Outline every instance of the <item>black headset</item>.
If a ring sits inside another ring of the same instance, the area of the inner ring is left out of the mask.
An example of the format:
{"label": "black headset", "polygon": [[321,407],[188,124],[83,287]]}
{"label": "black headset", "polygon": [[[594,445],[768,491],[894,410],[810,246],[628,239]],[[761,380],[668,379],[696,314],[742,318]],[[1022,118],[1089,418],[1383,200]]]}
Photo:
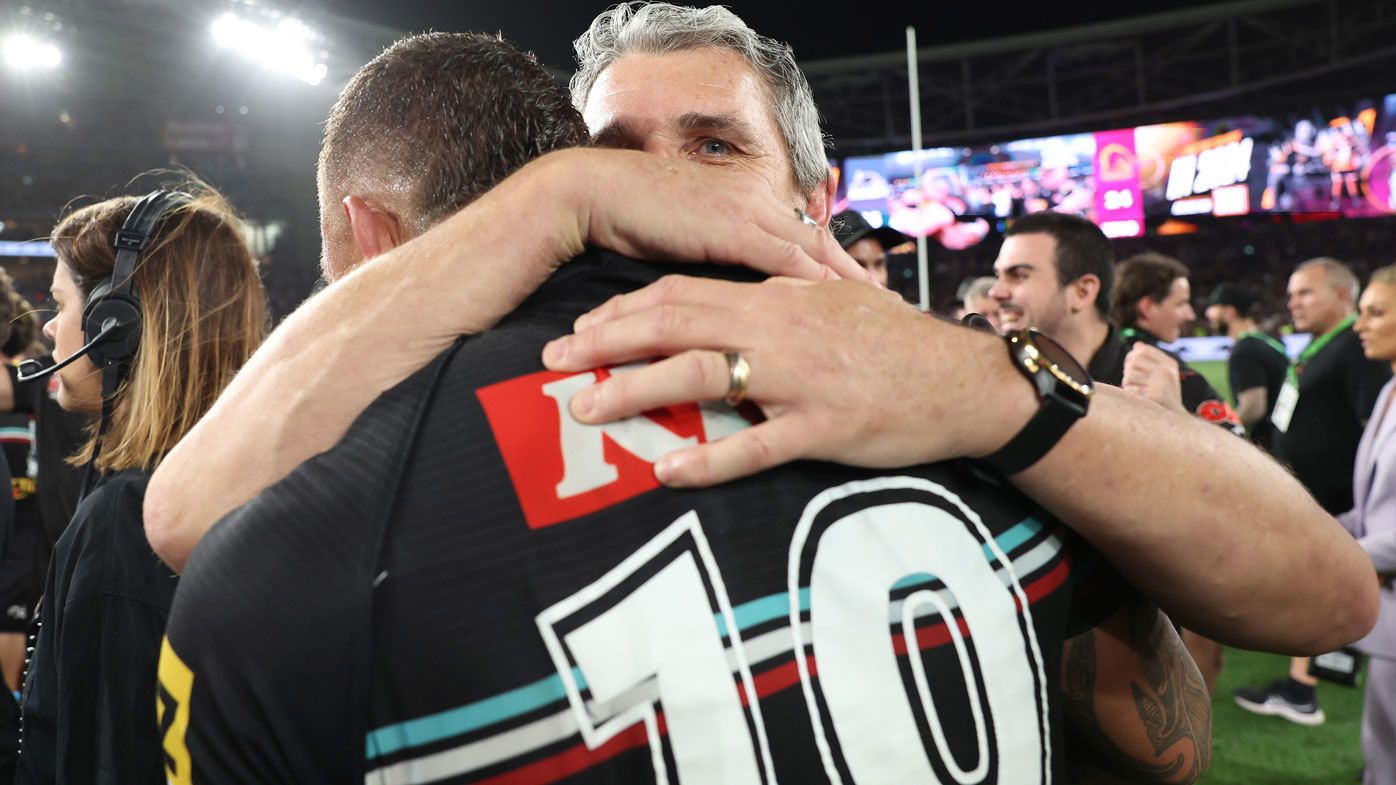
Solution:
{"label": "black headset", "polygon": [[38,360],[26,360],[21,366],[18,381],[26,382],[46,377],[88,354],[105,376],[113,376],[112,390],[135,356],[140,344],[142,325],[139,294],[133,283],[135,267],[140,256],[150,245],[162,219],[173,209],[189,202],[193,198],[184,192],[161,189],[147,194],[134,207],[113,239],[116,256],[111,276],[99,282],[88,297],[83,313],[84,345],[68,358],[44,369]]}

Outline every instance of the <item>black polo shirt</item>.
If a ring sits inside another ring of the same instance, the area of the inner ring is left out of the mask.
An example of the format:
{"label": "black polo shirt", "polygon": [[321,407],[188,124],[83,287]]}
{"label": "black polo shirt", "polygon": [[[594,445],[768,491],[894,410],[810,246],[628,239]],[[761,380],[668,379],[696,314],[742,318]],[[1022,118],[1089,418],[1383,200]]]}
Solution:
{"label": "black polo shirt", "polygon": [[544,342],[568,331],[576,315],[665,272],[605,253],[570,262],[500,327],[462,342],[374,403],[340,442],[217,524],[195,550],[181,582],[161,663],[161,702],[170,782],[594,783],[684,781],[699,773],[728,782],[952,781],[949,765],[976,766],[979,739],[988,739],[987,776],[1003,781],[1046,781],[1058,769],[1063,747],[1057,685],[1063,641],[1106,617],[1121,597],[1099,555],[1009,487],[987,483],[958,462],[878,472],[818,463],[792,464],[709,490],[670,490],[656,484],[651,464],[662,452],[748,427],[741,415],[723,405],[680,405],[608,426],[582,426],[566,413],[571,394],[607,372],[547,373],[538,361]]}
{"label": "black polo shirt", "polygon": [[1289,364],[1288,356],[1262,338],[1252,335],[1245,335],[1235,342],[1228,360],[1228,378],[1234,397],[1239,398],[1240,391],[1261,387],[1267,391],[1267,407],[1264,417],[1250,428],[1250,435],[1253,442],[1268,450],[1272,448],[1274,427],[1270,419]]}
{"label": "black polo shirt", "polygon": [[[1245,431],[1234,411],[1204,377],[1182,360],[1177,354],[1163,350],[1178,362],[1182,404],[1187,411],[1207,421],[1220,425],[1238,435],[1243,435]],[[1159,340],[1149,332],[1136,328],[1129,330],[1128,335],[1111,324],[1106,340],[1091,359],[1088,370],[1093,380],[1115,386],[1122,384],[1126,356],[1134,343],[1142,341],[1158,348]]]}
{"label": "black polo shirt", "polygon": [[1122,384],[1125,359],[1130,345],[1121,337],[1118,329],[1112,324],[1108,324],[1108,333],[1104,342],[1090,359],[1087,370],[1093,381],[1119,387]]}
{"label": "black polo shirt", "polygon": [[1349,329],[1338,335],[1307,362],[1299,375],[1299,396],[1286,431],[1274,433],[1273,451],[1276,457],[1288,465],[1326,511],[1335,515],[1348,511],[1353,506],[1352,483],[1355,456],[1364,428],[1382,388],[1391,377],[1391,368],[1387,362],[1366,359],[1356,332]]}

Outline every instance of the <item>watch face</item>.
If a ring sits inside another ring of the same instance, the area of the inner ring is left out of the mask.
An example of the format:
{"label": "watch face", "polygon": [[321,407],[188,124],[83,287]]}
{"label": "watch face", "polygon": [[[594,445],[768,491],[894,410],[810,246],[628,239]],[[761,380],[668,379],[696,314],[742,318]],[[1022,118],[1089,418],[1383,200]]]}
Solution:
{"label": "watch face", "polygon": [[1044,361],[1054,366],[1060,375],[1064,376],[1081,388],[1083,392],[1089,393],[1092,381],[1088,373],[1073,356],[1059,344],[1047,336],[1034,332],[1032,336],[1032,342]]}

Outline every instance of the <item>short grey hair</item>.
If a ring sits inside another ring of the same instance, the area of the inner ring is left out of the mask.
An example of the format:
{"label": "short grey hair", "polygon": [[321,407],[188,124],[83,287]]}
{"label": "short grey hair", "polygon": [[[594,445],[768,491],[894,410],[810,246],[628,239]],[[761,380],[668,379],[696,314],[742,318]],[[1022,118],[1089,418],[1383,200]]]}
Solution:
{"label": "short grey hair", "polygon": [[988,296],[996,281],[995,276],[982,276],[966,280],[963,285],[963,294],[960,299],[967,307],[971,300]]}
{"label": "short grey hair", "polygon": [[573,104],[583,112],[590,92],[601,72],[628,53],[662,54],[709,47],[730,50],[742,56],[763,81],[772,99],[774,117],[787,145],[792,172],[801,193],[810,194],[829,178],[826,142],[810,86],[795,61],[791,46],[758,34],[731,11],[723,7],[689,8],[666,3],[624,2],[598,15],[587,31],[574,42],[579,67],[570,82]]}
{"label": "short grey hair", "polygon": [[1360,281],[1348,266],[1336,259],[1328,257],[1319,257],[1302,263],[1296,268],[1296,272],[1302,270],[1314,268],[1320,268],[1324,270],[1326,282],[1331,289],[1338,290],[1345,290],[1349,292],[1353,304],[1357,303],[1360,297],[1361,291]]}

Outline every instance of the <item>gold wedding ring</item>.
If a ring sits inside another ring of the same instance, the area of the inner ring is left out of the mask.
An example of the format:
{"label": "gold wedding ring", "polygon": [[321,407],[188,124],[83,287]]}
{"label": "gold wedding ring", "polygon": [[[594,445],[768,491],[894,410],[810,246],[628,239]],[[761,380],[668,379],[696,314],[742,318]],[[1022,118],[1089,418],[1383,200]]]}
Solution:
{"label": "gold wedding ring", "polygon": [[723,399],[726,404],[734,407],[740,404],[744,399],[748,389],[750,378],[750,368],[746,360],[739,352],[729,352],[724,355],[727,363],[729,376],[729,386],[727,396]]}

